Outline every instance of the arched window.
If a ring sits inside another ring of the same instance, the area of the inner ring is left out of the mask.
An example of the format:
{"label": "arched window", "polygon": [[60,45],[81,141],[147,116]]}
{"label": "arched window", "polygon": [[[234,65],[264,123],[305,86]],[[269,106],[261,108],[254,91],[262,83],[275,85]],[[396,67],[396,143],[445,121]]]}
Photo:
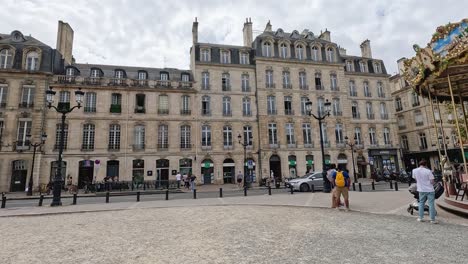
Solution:
{"label": "arched window", "polygon": [[383,87],[383,83],[379,81],[377,83],[377,91],[378,97],[383,98],[385,98],[385,95]]}
{"label": "arched window", "polygon": [[283,58],[287,58],[288,56],[288,46],[284,43],[283,42],[280,46],[280,57]]}
{"label": "arched window", "polygon": [[374,114],[373,109],[372,102],[366,102],[366,108],[367,118],[371,120],[374,119]]}
{"label": "arched window", "polygon": [[39,56],[37,52],[36,51],[32,51],[28,53],[26,59],[26,64],[27,62],[26,69],[29,71],[34,71],[39,70]]}
{"label": "arched window", "polygon": [[307,84],[307,76],[305,71],[301,71],[300,73],[299,71],[299,86],[301,90],[308,90],[309,88]]}
{"label": "arched window", "polygon": [[119,150],[120,148],[120,140],[121,130],[120,125],[116,124],[111,124],[109,127],[109,136],[108,149],[111,150]]}
{"label": "arched window", "polygon": [[388,115],[387,108],[385,102],[381,102],[380,105],[380,111],[381,119],[386,120],[389,118]]}
{"label": "arched window", "polygon": [[249,79],[249,75],[247,74],[242,74],[241,77],[241,81],[242,91],[245,92],[250,92]]}
{"label": "arched window", "polygon": [[335,60],[334,51],[334,49],[330,47],[326,49],[327,53],[326,51],[327,59],[327,61],[332,62],[336,61]]}
{"label": "arched window", "polygon": [[299,44],[299,45],[296,46],[296,58],[300,60],[303,60],[305,58],[304,54],[304,50],[303,46]]}
{"label": "arched window", "polygon": [[168,147],[168,125],[162,124],[158,126],[158,149],[167,149]]}
{"label": "arched window", "polygon": [[233,142],[232,129],[230,126],[224,126],[223,129],[223,144],[224,148],[231,148],[233,146]]}
{"label": "arched window", "polygon": [[353,71],[353,66],[352,61],[347,60],[346,63],[346,71],[350,72]]}
{"label": "arched window", "polygon": [[191,149],[191,131],[190,126],[186,125],[182,125],[180,128],[180,145],[181,149]]}
{"label": "arched window", "polygon": [[390,134],[390,129],[388,127],[384,127],[383,133],[384,143],[386,145],[391,145]]}
{"label": "arched window", "polygon": [[421,150],[429,148],[428,147],[426,138],[426,134],[424,133],[420,133],[419,136],[420,144],[420,148]]}
{"label": "arched window", "polygon": [[312,49],[312,60],[315,61],[319,61],[320,58],[319,55],[320,57],[319,52],[319,48],[317,46],[313,46]]}
{"label": "arched window", "polygon": [[13,59],[13,53],[9,50],[11,49],[4,49],[0,51],[0,69],[2,69],[11,68]]}
{"label": "arched window", "polygon": [[209,90],[210,88],[210,77],[209,72],[202,72],[202,78],[201,89],[204,90]]}
{"label": "arched window", "polygon": [[201,52],[201,58],[200,60],[204,62],[206,62],[210,61],[210,53],[209,49],[202,49]]}
{"label": "arched window", "polygon": [[363,82],[364,95],[367,97],[371,97],[372,95],[369,87],[369,83],[366,81]]}
{"label": "arched window", "polygon": [[229,91],[231,90],[230,81],[230,74],[228,73],[223,73],[222,76],[222,91]]}
{"label": "arched window", "polygon": [[229,64],[230,62],[230,52],[226,50],[222,50],[220,54],[221,59],[221,63],[225,64]]}
{"label": "arched window", "polygon": [[375,62],[374,65],[374,69],[375,73],[382,73],[382,70],[380,62]]}
{"label": "arched window", "polygon": [[353,101],[351,105],[352,106],[351,111],[352,109],[352,118],[355,119],[360,119],[360,115],[358,102],[354,101]]}
{"label": "arched window", "polygon": [[264,42],[262,46],[262,53],[264,57],[270,57],[274,56],[272,54],[272,46],[270,42]]}
{"label": "arched window", "polygon": [[140,150],[145,149],[145,126],[143,125],[137,125],[136,127],[135,125],[134,136],[134,144],[133,149],[136,150]]}
{"label": "arched window", "polygon": [[95,125],[93,124],[85,124],[83,127],[82,149],[83,150],[94,150],[95,129]]}
{"label": "arched window", "polygon": [[210,97],[208,96],[203,96],[202,99],[202,115],[209,115],[211,114],[210,105]]}
{"label": "arched window", "polygon": [[203,125],[202,128],[202,147],[211,147],[211,127],[208,125]]}
{"label": "arched window", "polygon": [[352,80],[350,80],[349,83],[349,92],[350,96],[356,97],[357,96],[357,92],[355,82]]}
{"label": "arched window", "polygon": [[367,72],[367,70],[366,63],[364,61],[360,61],[359,64],[360,68],[360,72]]}
{"label": "arched window", "polygon": [[244,97],[243,100],[243,115],[246,116],[251,116],[252,112],[251,114],[251,101],[249,97]]}
{"label": "arched window", "polygon": [[231,105],[231,98],[227,96],[226,96],[224,97],[223,98],[223,116],[232,116]]}
{"label": "arched window", "polygon": [[395,100],[395,105],[396,111],[401,111],[403,110],[402,105],[401,98],[399,97],[398,96]]}
{"label": "arched window", "polygon": [[330,80],[331,90],[334,91],[338,91],[339,89],[338,90],[337,75],[335,74],[330,74]]}
{"label": "arched window", "polygon": [[372,128],[369,128],[369,140],[370,145],[377,145],[378,143],[377,144],[376,132],[374,127],[370,127]]}

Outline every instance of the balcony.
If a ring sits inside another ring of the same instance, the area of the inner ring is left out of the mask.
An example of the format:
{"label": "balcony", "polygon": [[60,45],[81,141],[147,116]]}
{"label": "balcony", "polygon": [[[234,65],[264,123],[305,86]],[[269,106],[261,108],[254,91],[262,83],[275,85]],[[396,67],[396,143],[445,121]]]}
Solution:
{"label": "balcony", "polygon": [[193,83],[192,82],[188,82],[180,81],[178,85],[179,88],[185,89],[189,89],[193,87]]}
{"label": "balcony", "polygon": [[290,109],[285,109],[284,112],[285,110],[285,115],[294,115],[294,113],[295,115],[294,110]]}
{"label": "balcony", "polygon": [[181,115],[191,115],[191,110],[187,109],[181,109],[180,112]]}
{"label": "balcony", "polygon": [[158,114],[162,115],[166,115],[169,114],[169,109],[158,109]]}
{"label": "balcony", "polygon": [[333,111],[333,115],[336,116],[342,116],[342,111]]}
{"label": "balcony", "polygon": [[[56,151],[60,150],[59,149],[59,145],[58,144],[54,144],[53,150]],[[64,143],[63,150],[66,150],[67,148],[67,144],[65,144]]]}
{"label": "balcony", "polygon": [[132,80],[132,86],[139,87],[148,87],[148,80]]}
{"label": "balcony", "polygon": [[21,102],[23,103],[19,103],[19,108],[33,108],[34,104],[35,103]]}
{"label": "balcony", "polygon": [[398,125],[398,127],[401,131],[402,130],[406,129],[406,125]]}
{"label": "balcony", "polygon": [[277,143],[270,143],[269,146],[271,149],[275,149],[279,148],[280,145],[279,142],[275,142]]}
{"label": "balcony", "polygon": [[222,84],[222,91],[231,91],[231,85],[229,84]]}
{"label": "balcony", "polygon": [[58,83],[63,84],[75,84],[76,82],[76,77],[74,76],[58,76]]}
{"label": "balcony", "polygon": [[252,116],[252,115],[251,111],[247,111],[249,112],[243,112],[243,116],[247,116],[248,117]]}
{"label": "balcony", "polygon": [[365,92],[364,95],[366,97],[372,97],[372,93],[370,92]]}
{"label": "balcony", "polygon": [[192,147],[191,144],[187,143],[181,143],[180,145],[180,149],[183,150],[191,150]]}
{"label": "balcony", "polygon": [[201,114],[203,116],[211,116],[211,111],[208,109],[202,109]]}
{"label": "balcony", "polygon": [[396,109],[396,112],[402,111],[404,109],[401,107],[396,107],[395,111]]}
{"label": "balcony", "polygon": [[146,111],[144,106],[136,106],[134,112],[137,113],[145,113]]}
{"label": "balcony", "polygon": [[268,110],[268,115],[277,115],[277,110],[275,109],[270,109],[272,110]]}
{"label": "balcony", "polygon": [[331,86],[331,91],[340,91],[340,88],[337,86]]}
{"label": "balcony", "polygon": [[423,126],[424,124],[421,120],[420,122],[416,122],[415,125],[418,126]]}
{"label": "balcony", "polygon": [[14,145],[14,150],[17,151],[21,151],[19,152],[23,151],[28,150],[30,149],[29,142],[30,141],[17,141]]}
{"label": "balcony", "polygon": [[330,148],[331,146],[331,145],[330,141],[326,140],[324,141],[323,142],[323,146],[326,148]]}
{"label": "balcony", "polygon": [[288,142],[287,145],[288,148],[297,148],[297,144],[294,140],[293,142]]}
{"label": "balcony", "polygon": [[378,141],[376,140],[372,141],[371,140],[369,144],[370,146],[368,147],[374,147],[372,148],[378,147]]}
{"label": "balcony", "polygon": [[381,114],[381,119],[384,120],[388,120],[389,119],[389,115],[387,114]]}
{"label": "balcony", "polygon": [[224,142],[223,149],[226,150],[233,150],[234,149],[233,145],[228,145],[225,143]]}
{"label": "balcony", "polygon": [[283,83],[283,88],[286,89],[292,89],[292,84],[287,84]]}
{"label": "balcony", "polygon": [[420,105],[419,101],[417,102],[413,102],[412,105],[414,107],[416,107]]}
{"label": "balcony", "polygon": [[316,90],[324,90],[324,86],[322,85],[320,85],[316,84],[315,86]]}
{"label": "balcony", "polygon": [[96,111],[96,107],[84,107],[84,112],[87,113],[95,113]]}
{"label": "balcony", "polygon": [[88,77],[84,79],[83,84],[90,85],[101,85],[102,81],[102,78],[100,77]]}
{"label": "balcony", "polygon": [[303,84],[298,87],[302,90],[309,90],[309,85]]}
{"label": "balcony", "polygon": [[202,84],[201,87],[202,90],[210,90],[211,86],[208,84]]}
{"label": "balcony", "polygon": [[167,150],[169,146],[168,145],[167,143],[162,143],[164,144],[157,144],[157,149],[160,150]]}
{"label": "balcony", "polygon": [[93,151],[94,149],[94,144],[82,144],[81,149],[81,151]]}
{"label": "balcony", "polygon": [[171,82],[169,81],[161,80],[157,80],[156,83],[156,88],[171,88],[172,86]]}
{"label": "balcony", "polygon": [[429,148],[426,146],[419,146],[419,149],[422,150],[426,150]]}
{"label": "balcony", "polygon": [[342,148],[346,147],[346,145],[344,141],[342,140],[340,141],[336,141],[336,147],[338,148]]}
{"label": "balcony", "polygon": [[368,113],[367,115],[367,119],[372,120],[376,119],[375,118],[375,115],[372,113]]}
{"label": "balcony", "polygon": [[242,86],[242,92],[251,92],[251,87],[249,86]]}
{"label": "balcony", "polygon": [[120,149],[120,144],[109,144],[108,147],[108,151],[119,151]]}
{"label": "balcony", "polygon": [[353,112],[352,114],[352,118],[355,119],[360,119],[360,113],[358,112]]}
{"label": "balcony", "polygon": [[349,96],[353,97],[357,97],[357,92],[355,91],[350,91]]}
{"label": "balcony", "polygon": [[121,113],[121,105],[119,104],[111,104],[110,109],[110,113]]}
{"label": "balcony", "polygon": [[145,148],[145,144],[136,144],[132,145],[133,152],[134,151],[143,151]]}
{"label": "balcony", "polygon": [[378,97],[381,98],[385,98],[386,97],[385,93],[378,93]]}
{"label": "balcony", "polygon": [[127,86],[127,79],[123,78],[109,78],[109,82],[108,85],[111,86]]}
{"label": "balcony", "polygon": [[392,142],[390,141],[384,141],[384,147],[387,148],[392,148],[393,146]]}
{"label": "balcony", "polygon": [[273,83],[266,83],[266,88],[276,88],[275,84]]}
{"label": "balcony", "polygon": [[210,145],[203,145],[202,144],[201,149],[207,151],[212,149],[212,146]]}
{"label": "balcony", "polygon": [[304,143],[304,148],[313,148],[314,146],[314,142],[310,142],[308,143]]}
{"label": "balcony", "polygon": [[223,111],[223,116],[230,117],[232,116],[232,111]]}

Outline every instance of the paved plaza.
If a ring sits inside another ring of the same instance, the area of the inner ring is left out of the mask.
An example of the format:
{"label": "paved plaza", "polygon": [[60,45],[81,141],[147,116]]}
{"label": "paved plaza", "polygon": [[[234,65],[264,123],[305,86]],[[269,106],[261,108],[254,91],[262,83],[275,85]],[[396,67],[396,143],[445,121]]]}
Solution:
{"label": "paved plaza", "polygon": [[410,198],[405,192],[358,193],[353,192],[351,197],[353,211],[349,212],[328,209],[329,194],[317,193],[307,193],[267,195],[258,196],[157,201],[128,202],[104,204],[90,204],[53,208],[47,207],[0,209],[0,231],[3,241],[0,254],[3,263],[196,263],[417,263],[466,263],[466,238],[468,234],[468,220],[453,216],[439,209],[440,226],[416,222],[415,217],[407,214],[405,208]]}

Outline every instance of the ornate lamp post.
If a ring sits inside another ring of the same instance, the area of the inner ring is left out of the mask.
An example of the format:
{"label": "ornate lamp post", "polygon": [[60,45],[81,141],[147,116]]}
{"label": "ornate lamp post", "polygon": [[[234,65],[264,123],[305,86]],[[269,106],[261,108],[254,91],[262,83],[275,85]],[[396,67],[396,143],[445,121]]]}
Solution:
{"label": "ornate lamp post", "polygon": [[51,89],[47,90],[46,93],[47,106],[49,109],[52,108],[58,113],[62,114],[61,121],[60,140],[59,146],[58,163],[58,167],[54,177],[53,192],[53,198],[51,206],[61,206],[61,191],[63,179],[62,170],[62,157],[64,146],[65,124],[66,114],[70,113],[76,108],[80,108],[83,101],[83,97],[84,93],[81,88],[75,92],[75,98],[77,105],[71,108],[68,106],[62,106],[56,107],[52,105],[54,96],[57,93]]}
{"label": "ornate lamp post", "polygon": [[250,136],[247,141],[247,139],[244,140],[244,142],[242,142],[242,138],[241,134],[238,134],[238,143],[242,145],[244,149],[244,153],[243,170],[244,174],[243,175],[244,188],[247,187],[246,176],[245,164],[246,162],[246,150],[247,146],[250,146],[252,141],[252,137]]}
{"label": "ornate lamp post", "polygon": [[355,135],[353,142],[350,142],[348,137],[346,135],[345,140],[345,144],[351,147],[352,161],[353,168],[354,182],[357,183],[358,183],[355,167],[354,158],[354,148],[356,145],[357,138]]}
{"label": "ornate lamp post", "polygon": [[29,142],[29,146],[33,147],[33,154],[32,165],[29,182],[28,186],[28,190],[27,194],[28,196],[32,196],[33,182],[33,174],[34,170],[35,160],[36,151],[37,147],[41,146],[44,144],[47,137],[47,135],[46,134],[42,134],[41,137],[41,142],[32,144],[31,141],[32,136],[29,134],[27,134],[26,137],[26,141]]}
{"label": "ornate lamp post", "polygon": [[322,122],[326,117],[330,116],[330,112],[331,104],[327,99],[325,103],[324,104],[324,110],[326,111],[320,111],[317,116],[312,113],[312,103],[309,99],[305,104],[305,107],[307,112],[309,116],[311,116],[317,120],[318,120],[319,124],[320,136],[320,141],[322,160],[323,181],[324,183],[323,192],[329,193],[331,190],[330,182],[328,180],[326,176],[326,166],[325,162],[324,145],[323,139]]}

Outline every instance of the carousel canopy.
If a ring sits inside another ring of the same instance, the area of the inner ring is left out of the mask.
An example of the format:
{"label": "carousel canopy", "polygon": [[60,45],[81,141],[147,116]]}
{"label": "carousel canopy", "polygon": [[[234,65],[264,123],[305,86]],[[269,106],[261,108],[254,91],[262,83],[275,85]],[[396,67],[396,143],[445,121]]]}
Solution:
{"label": "carousel canopy", "polygon": [[419,93],[427,96],[429,92],[440,100],[450,100],[450,84],[456,101],[468,99],[468,19],[463,19],[461,22],[453,23],[438,27],[431,40],[426,47],[422,48],[417,45],[412,45],[417,55],[412,58],[408,59],[404,62],[405,69],[403,73],[404,79]]}

